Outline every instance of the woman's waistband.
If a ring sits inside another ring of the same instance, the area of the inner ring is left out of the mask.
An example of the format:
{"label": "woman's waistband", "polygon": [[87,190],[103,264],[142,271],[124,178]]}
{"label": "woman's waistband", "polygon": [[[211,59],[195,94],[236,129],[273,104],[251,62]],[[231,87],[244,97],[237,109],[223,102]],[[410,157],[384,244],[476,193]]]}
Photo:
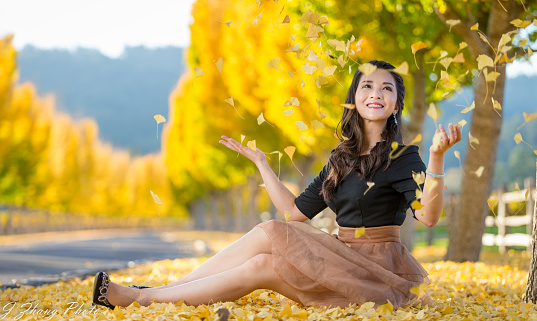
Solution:
{"label": "woman's waistband", "polygon": [[388,226],[373,227],[363,228],[358,228],[344,227],[340,226],[338,232],[338,239],[347,243],[366,243],[389,242],[401,242],[400,237],[400,225],[390,225]]}

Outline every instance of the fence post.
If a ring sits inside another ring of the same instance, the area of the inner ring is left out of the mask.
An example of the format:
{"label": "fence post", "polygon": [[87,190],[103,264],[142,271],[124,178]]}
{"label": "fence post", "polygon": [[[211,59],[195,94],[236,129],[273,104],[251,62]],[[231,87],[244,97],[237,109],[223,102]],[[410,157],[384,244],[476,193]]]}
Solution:
{"label": "fence post", "polygon": [[506,228],[505,224],[506,208],[506,204],[503,197],[504,191],[505,189],[503,185],[501,185],[498,190],[498,234],[496,240],[499,241],[499,250],[500,254],[504,254],[506,250],[505,241]]}

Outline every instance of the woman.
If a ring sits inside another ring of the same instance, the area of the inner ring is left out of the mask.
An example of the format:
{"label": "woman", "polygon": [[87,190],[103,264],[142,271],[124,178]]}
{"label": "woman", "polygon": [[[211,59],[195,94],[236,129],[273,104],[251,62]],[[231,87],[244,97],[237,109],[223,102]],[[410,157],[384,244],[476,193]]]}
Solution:
{"label": "woman", "polygon": [[[94,284],[94,303],[112,308],[116,305],[127,306],[135,301],[144,306],[153,302],[176,302],[181,300],[190,305],[208,304],[221,301],[233,301],[259,288],[271,289],[303,305],[340,306],[371,301],[379,305],[391,302],[395,308],[410,303],[434,304],[426,293],[417,298],[411,289],[428,282],[427,273],[400,242],[399,229],[405,218],[407,210],[416,198],[416,189],[420,189],[422,208],[414,211],[414,218],[429,226],[435,226],[440,216],[443,205],[443,172],[445,152],[461,139],[461,128],[449,125],[449,135],[441,124],[437,133],[442,140],[429,148],[430,155],[427,170],[419,155],[417,146],[403,146],[400,127],[405,89],[401,76],[388,70],[395,68],[390,64],[380,61],[370,61],[378,68],[368,76],[356,71],[345,102],[356,107],[344,110],[341,122],[342,138],[331,154],[328,163],[305,191],[297,198],[280,182],[266,161],[265,154],[259,149],[254,151],[223,135],[220,143],[252,160],[258,167],[270,197],[280,214],[290,213],[289,223],[274,220],[259,224],[237,241],[221,251],[181,280],[161,287],[147,288],[138,286],[124,287],[112,283],[105,272],[98,272]],[[312,218],[328,206],[337,214],[336,220],[340,227],[338,235],[331,235],[302,222]],[[428,188],[413,179],[413,173],[425,172]],[[397,150],[392,150],[392,142],[398,142]]]}

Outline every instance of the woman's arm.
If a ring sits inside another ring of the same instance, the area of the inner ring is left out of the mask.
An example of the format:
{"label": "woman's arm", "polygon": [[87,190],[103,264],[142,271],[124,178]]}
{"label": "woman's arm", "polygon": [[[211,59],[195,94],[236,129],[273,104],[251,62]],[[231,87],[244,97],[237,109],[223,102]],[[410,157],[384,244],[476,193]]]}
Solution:
{"label": "woman's arm", "polygon": [[442,139],[438,143],[434,143],[435,139],[433,139],[433,144],[430,148],[430,153],[427,171],[433,174],[442,175],[442,177],[436,177],[426,174],[425,186],[421,200],[422,208],[415,211],[415,217],[429,227],[436,225],[440,217],[444,203],[444,156],[446,151],[456,143],[460,141],[462,136],[460,126],[449,124],[449,138],[443,126],[439,124],[439,130],[436,131],[435,135],[440,135]]}
{"label": "woman's arm", "polygon": [[[272,170],[267,161],[264,153],[258,148],[254,151],[235,140],[235,139],[222,136],[224,140],[220,140],[219,142],[232,150],[240,153],[255,163],[259,170],[270,198],[278,211],[286,221],[299,221],[303,222],[309,219],[296,207],[295,202],[296,196],[285,187]],[[285,212],[289,212],[290,216],[286,218]]]}

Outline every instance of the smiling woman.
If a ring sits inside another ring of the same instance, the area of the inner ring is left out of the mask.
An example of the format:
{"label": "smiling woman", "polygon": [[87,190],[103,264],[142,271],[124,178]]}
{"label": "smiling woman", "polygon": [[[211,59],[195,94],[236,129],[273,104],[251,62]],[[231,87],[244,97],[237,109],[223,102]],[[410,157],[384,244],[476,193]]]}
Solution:
{"label": "smiling woman", "polygon": [[129,1],[125,0],[111,1],[98,0],[89,2],[62,0],[41,1],[37,0],[8,0],[2,2],[2,10],[0,10],[0,36],[10,33],[14,33],[14,44],[17,50],[28,44],[43,48],[64,48],[73,49],[77,47],[88,47],[97,48],[108,56],[117,57],[122,53],[125,46],[143,45],[151,47],[175,45],[182,47],[188,46],[190,37],[189,25],[193,20],[191,16],[191,7],[195,0],[160,0],[152,1],[150,11],[146,2]]}

